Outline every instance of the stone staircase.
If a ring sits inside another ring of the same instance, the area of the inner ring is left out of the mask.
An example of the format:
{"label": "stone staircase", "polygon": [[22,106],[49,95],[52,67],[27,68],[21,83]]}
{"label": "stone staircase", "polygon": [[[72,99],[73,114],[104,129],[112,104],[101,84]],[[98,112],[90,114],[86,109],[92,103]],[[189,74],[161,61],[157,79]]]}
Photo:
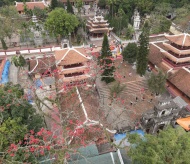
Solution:
{"label": "stone staircase", "polygon": [[[148,88],[147,81],[144,79],[142,79],[142,80],[130,82],[128,82],[124,84],[122,84],[126,86],[122,92],[120,94],[121,97],[125,97],[131,94],[138,94],[141,90],[145,89],[143,90],[147,90]],[[97,87],[100,98],[109,98],[110,94],[110,91],[109,86],[110,88],[113,84],[111,85],[97,85]]]}

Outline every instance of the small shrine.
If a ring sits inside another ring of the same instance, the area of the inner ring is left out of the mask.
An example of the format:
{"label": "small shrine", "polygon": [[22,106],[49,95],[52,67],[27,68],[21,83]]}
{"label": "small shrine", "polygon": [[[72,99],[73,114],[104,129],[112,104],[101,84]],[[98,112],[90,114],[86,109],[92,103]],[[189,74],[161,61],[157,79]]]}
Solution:
{"label": "small shrine", "polygon": [[109,23],[104,18],[101,14],[100,16],[94,16],[93,18],[89,18],[89,20],[87,20],[86,26],[88,30],[89,39],[92,40],[99,40],[103,39],[104,34],[107,34],[109,39],[110,33],[113,29],[112,27],[109,27]]}
{"label": "small shrine", "polygon": [[190,35],[186,33],[182,34],[176,35],[165,35],[165,38],[169,40],[169,43],[163,43],[165,50],[161,50],[161,51],[164,56],[163,60],[166,64],[174,69],[178,69],[182,67],[189,67],[190,65]]}

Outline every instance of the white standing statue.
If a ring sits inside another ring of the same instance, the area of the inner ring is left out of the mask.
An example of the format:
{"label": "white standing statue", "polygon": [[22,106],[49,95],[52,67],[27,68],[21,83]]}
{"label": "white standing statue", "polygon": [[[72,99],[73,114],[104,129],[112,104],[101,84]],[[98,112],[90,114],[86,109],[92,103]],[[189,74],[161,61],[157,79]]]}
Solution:
{"label": "white standing statue", "polygon": [[135,30],[139,30],[140,28],[140,17],[139,13],[137,9],[135,9],[134,16],[134,22],[133,26]]}

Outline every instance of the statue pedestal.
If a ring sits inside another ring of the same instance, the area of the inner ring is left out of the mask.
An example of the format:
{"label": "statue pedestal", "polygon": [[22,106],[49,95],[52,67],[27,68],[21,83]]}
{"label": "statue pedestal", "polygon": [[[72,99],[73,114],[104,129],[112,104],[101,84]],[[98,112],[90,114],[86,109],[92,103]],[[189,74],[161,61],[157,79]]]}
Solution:
{"label": "statue pedestal", "polygon": [[42,46],[43,44],[43,39],[41,38],[35,38],[34,40],[35,46]]}

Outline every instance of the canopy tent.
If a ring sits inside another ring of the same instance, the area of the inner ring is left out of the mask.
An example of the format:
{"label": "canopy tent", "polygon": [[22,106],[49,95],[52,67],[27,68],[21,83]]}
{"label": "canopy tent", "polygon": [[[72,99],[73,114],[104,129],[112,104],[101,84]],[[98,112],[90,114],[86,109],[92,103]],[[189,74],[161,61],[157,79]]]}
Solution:
{"label": "canopy tent", "polygon": [[186,130],[189,131],[190,129],[190,117],[186,117],[188,118],[181,118],[177,119],[177,123]]}

